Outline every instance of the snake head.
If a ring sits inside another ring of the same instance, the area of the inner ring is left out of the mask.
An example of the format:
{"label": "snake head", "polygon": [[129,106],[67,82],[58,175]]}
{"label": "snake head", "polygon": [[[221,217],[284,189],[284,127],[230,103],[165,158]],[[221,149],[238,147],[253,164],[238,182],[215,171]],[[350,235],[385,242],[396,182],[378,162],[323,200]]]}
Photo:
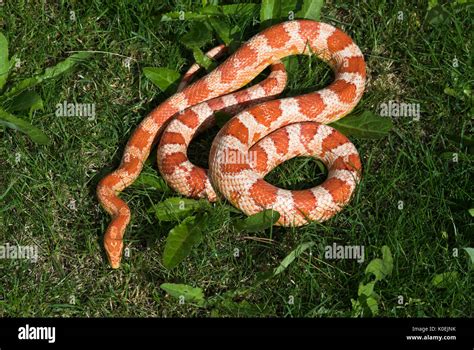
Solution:
{"label": "snake head", "polygon": [[106,235],[104,239],[104,244],[106,252],[110,266],[114,269],[118,269],[120,266],[121,259],[123,250],[123,240],[113,239]]}

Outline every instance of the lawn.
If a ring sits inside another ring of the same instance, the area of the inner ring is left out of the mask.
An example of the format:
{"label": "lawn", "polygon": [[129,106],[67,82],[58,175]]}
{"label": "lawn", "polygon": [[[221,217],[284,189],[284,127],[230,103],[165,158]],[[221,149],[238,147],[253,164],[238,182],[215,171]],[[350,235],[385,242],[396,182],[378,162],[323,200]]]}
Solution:
{"label": "lawn", "polygon": [[[245,217],[224,202],[211,204],[201,243],[192,247],[190,254],[173,269],[165,267],[162,260],[168,232],[180,222],[158,220],[150,208],[177,194],[163,186],[139,183],[125,190],[121,196],[132,207],[132,221],[124,237],[128,254],[118,271],[109,268],[101,240],[110,219],[98,202],[94,191],[100,179],[118,166],[127,140],[142,119],[173,92],[163,92],[143,75],[143,67],[165,67],[183,73],[194,62],[193,53],[177,39],[189,32],[192,20],[159,21],[169,11],[200,11],[202,3],[187,1],[95,1],[47,2],[5,1],[0,8],[0,30],[9,41],[9,53],[18,57],[5,88],[54,65],[80,50],[93,53],[65,75],[46,80],[32,89],[42,97],[44,109],[21,115],[51,138],[50,145],[38,145],[24,134],[6,127],[0,130],[0,245],[38,246],[38,260],[0,259],[0,316],[160,317],[259,316],[324,317],[378,316],[393,317],[473,317],[473,271],[466,247],[474,247],[473,202],[473,53],[472,43],[474,3],[435,5],[436,1],[349,2],[327,1],[319,19],[346,31],[360,47],[366,59],[368,77],[366,91],[354,114],[370,111],[379,118],[392,119],[393,129],[377,139],[349,135],[361,155],[364,176],[350,204],[332,219],[298,228],[273,227],[259,232],[246,232],[235,225]],[[326,87],[334,78],[328,66],[316,59],[305,57],[288,66],[289,82],[283,96],[292,96]],[[266,177],[274,184],[289,189],[307,188],[324,181],[324,173],[313,159],[299,158],[284,163]],[[253,12],[230,15],[224,20],[240,29],[235,34],[236,40],[246,40],[260,30],[258,6]],[[188,154],[195,163],[205,166],[212,139],[218,130],[216,126],[193,141]],[[364,246],[365,260],[325,258],[325,249],[334,244]],[[56,115],[57,104],[68,103],[95,104],[95,118]],[[160,287],[164,283],[184,284],[203,290],[201,301],[177,297]],[[420,116],[380,116],[382,106],[391,102],[418,105]],[[387,259],[375,263],[385,264],[385,275],[375,283],[374,294],[362,291],[376,278],[365,270],[372,259],[382,258],[382,246]],[[297,247],[307,247],[303,252],[297,249],[294,261],[276,274],[274,269]],[[148,177],[160,181],[153,155],[143,171]],[[215,40],[202,48],[207,49],[220,42],[215,35]],[[377,307],[366,304],[369,298]]]}

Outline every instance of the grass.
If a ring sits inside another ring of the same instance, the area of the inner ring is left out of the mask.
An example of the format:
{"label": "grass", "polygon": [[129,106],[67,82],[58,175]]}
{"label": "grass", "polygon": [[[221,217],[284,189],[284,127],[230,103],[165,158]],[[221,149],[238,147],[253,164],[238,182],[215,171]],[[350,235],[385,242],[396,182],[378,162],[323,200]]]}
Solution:
{"label": "grass", "polygon": [[[145,115],[167,97],[140,74],[144,66],[168,67],[183,72],[193,63],[192,54],[175,40],[187,31],[189,22],[159,22],[161,13],[195,7],[185,0],[171,3],[94,0],[52,4],[5,1],[0,27],[10,41],[10,53],[16,53],[22,62],[11,78],[14,83],[80,50],[100,51],[72,73],[45,83],[35,90],[45,99],[45,112],[35,112],[30,121],[44,130],[53,140],[51,146],[37,146],[21,134],[6,130],[0,131],[0,194],[5,194],[0,204],[0,244],[37,245],[41,252],[37,264],[19,260],[0,260],[0,316],[255,316],[336,317],[352,315],[351,298],[356,299],[359,282],[363,280],[365,267],[372,258],[380,257],[383,244],[390,247],[394,262],[393,274],[378,285],[380,316],[397,317],[429,316],[436,317],[472,316],[473,275],[462,247],[474,246],[472,218],[459,202],[473,202],[473,158],[459,142],[448,141],[448,135],[472,135],[473,127],[468,102],[444,94],[445,86],[460,91],[473,85],[472,29],[473,6],[451,9],[446,21],[432,26],[425,20],[428,4],[422,1],[364,2],[353,4],[332,1],[323,8],[321,21],[332,23],[349,33],[365,54],[368,70],[368,87],[357,109],[377,111],[378,104],[392,100],[421,104],[421,120],[404,117],[393,118],[394,127],[388,136],[380,140],[352,139],[362,157],[365,176],[348,208],[324,224],[313,223],[299,229],[276,227],[261,234],[247,234],[235,231],[230,219],[242,216],[229,211],[228,205],[215,204],[202,242],[176,269],[166,270],[161,262],[166,236],[175,223],[158,222],[147,210],[153,205],[176,194],[132,186],[121,195],[132,207],[133,218],[124,240],[131,253],[117,272],[109,269],[102,246],[102,236],[110,217],[99,207],[95,194],[96,183],[118,165],[128,137]],[[286,96],[324,87],[332,80],[330,71],[323,63],[312,64],[308,75],[309,59],[302,59],[302,65],[291,68]],[[275,184],[291,189],[323,178],[314,161],[296,159],[285,163],[269,175]],[[164,282],[183,283],[202,288],[214,306],[181,305],[158,287]],[[362,265],[353,260],[324,260],[324,247],[334,243],[365,246],[366,260]],[[64,101],[96,104],[97,118],[92,121],[78,117],[55,117],[55,105]],[[296,259],[281,275],[259,283],[260,273],[271,271],[298,243],[313,241],[315,245]],[[192,158],[203,165],[212,138],[212,131],[193,142]],[[430,283],[435,274],[456,270],[460,277],[446,288],[436,288]],[[231,19],[245,28],[241,35],[245,40],[258,31],[251,18]],[[458,163],[439,156],[444,152],[458,152]],[[147,166],[145,172],[155,174],[155,166]],[[126,57],[132,58],[130,68],[123,64]],[[70,11],[75,11],[76,20],[71,22]],[[459,249],[459,257],[453,256],[453,248]],[[246,290],[237,296],[231,292]],[[402,10],[403,20],[396,18]],[[397,302],[403,296],[403,306]]]}

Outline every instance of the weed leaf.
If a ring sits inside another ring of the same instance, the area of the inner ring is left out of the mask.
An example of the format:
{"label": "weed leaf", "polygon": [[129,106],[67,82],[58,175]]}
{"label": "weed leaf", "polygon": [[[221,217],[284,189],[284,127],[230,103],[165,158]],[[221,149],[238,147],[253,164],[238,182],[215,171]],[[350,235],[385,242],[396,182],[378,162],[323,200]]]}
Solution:
{"label": "weed leaf", "polygon": [[264,28],[269,26],[275,22],[273,20],[279,19],[281,15],[281,0],[263,0],[261,5],[260,12],[260,17],[261,27]]}
{"label": "weed leaf", "polygon": [[350,115],[330,124],[329,125],[335,128],[347,136],[353,136],[361,138],[374,139],[382,138],[386,136],[393,126],[392,120],[390,118],[378,116],[369,111],[365,111],[360,115]]}
{"label": "weed leaf", "polygon": [[386,277],[392,273],[393,267],[393,259],[390,250],[388,246],[383,246],[382,249],[383,259],[374,259],[370,262],[366,268],[365,273],[368,274],[372,273],[375,277],[377,282],[378,281],[382,280]]}
{"label": "weed leaf", "polygon": [[8,97],[13,96],[44,81],[58,76],[70,70],[79,63],[84,60],[91,56],[91,53],[85,52],[79,52],[58,63],[56,66],[47,68],[45,69],[44,73],[21,81],[5,93],[3,97]]}
{"label": "weed leaf", "polygon": [[171,269],[178,265],[181,262],[189,255],[193,247],[201,242],[202,238],[202,229],[201,224],[204,219],[197,219],[193,216],[185,218],[185,220],[170,230],[166,243],[163,255],[163,263],[166,268]]}
{"label": "weed leaf", "polygon": [[244,231],[251,232],[255,232],[262,231],[274,225],[280,218],[280,214],[276,211],[271,210],[265,210],[256,214],[252,215],[241,221],[236,224],[236,228]]}
{"label": "weed leaf", "polygon": [[162,289],[167,293],[173,297],[178,298],[184,298],[184,302],[196,303],[201,306],[205,301],[203,292],[201,288],[197,288],[184,284],[163,283],[160,287]]}
{"label": "weed leaf", "polygon": [[449,272],[445,272],[440,274],[436,274],[433,278],[431,282],[433,286],[440,289],[447,288],[451,285],[456,281],[458,280],[458,273],[455,271],[451,271]]}
{"label": "weed leaf", "polygon": [[212,38],[212,33],[205,23],[196,23],[191,26],[189,31],[180,38],[181,43],[185,45],[189,49],[201,48],[212,41],[213,37]]}
{"label": "weed leaf", "polygon": [[30,114],[35,110],[42,109],[44,108],[42,99],[36,92],[32,91],[24,91],[24,92],[14,97],[12,103],[8,106],[8,110],[14,112],[20,111],[24,111],[29,110]]}
{"label": "weed leaf", "polygon": [[294,260],[306,250],[310,247],[314,245],[314,242],[306,242],[301,244],[295,249],[291,252],[283,259],[278,267],[274,269],[273,275],[275,276],[279,274],[285,270]]}
{"label": "weed leaf", "polygon": [[474,266],[474,248],[468,247],[464,247],[466,248],[462,248],[466,251],[470,258],[470,262],[471,266]]}
{"label": "weed leaf", "polygon": [[324,4],[324,0],[304,0],[302,6],[301,10],[297,12],[296,17],[301,18],[314,20],[319,21],[320,17],[321,10]]}
{"label": "weed leaf", "polygon": [[209,205],[207,201],[203,200],[196,200],[188,198],[172,197],[173,198],[168,198],[164,201],[154,205],[149,209],[149,213],[150,212],[154,211],[156,216],[158,220],[163,221],[176,221],[187,216],[191,213],[198,209],[203,208],[207,208]]}
{"label": "weed leaf", "polygon": [[0,123],[10,128],[18,130],[28,135],[32,141],[42,145],[46,145],[50,143],[49,137],[39,129],[35,127],[26,121],[15,116],[11,114],[4,110],[0,109]]}
{"label": "weed leaf", "polygon": [[180,78],[180,74],[172,69],[165,68],[145,67],[143,70],[144,75],[155,85],[163,92],[164,92],[172,85],[177,83]]}

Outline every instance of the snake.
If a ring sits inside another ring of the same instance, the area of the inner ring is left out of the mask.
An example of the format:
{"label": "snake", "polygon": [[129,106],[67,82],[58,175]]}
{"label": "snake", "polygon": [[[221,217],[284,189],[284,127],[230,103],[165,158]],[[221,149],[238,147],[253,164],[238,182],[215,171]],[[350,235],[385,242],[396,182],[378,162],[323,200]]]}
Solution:
{"label": "snake", "polygon": [[[124,244],[123,238],[131,217],[131,209],[118,195],[137,179],[152,149],[157,145],[157,162],[160,173],[170,187],[184,196],[205,199],[214,202],[222,198],[249,216],[270,209],[280,213],[276,226],[301,226],[314,221],[322,222],[332,217],[348,204],[361,178],[362,164],[357,150],[347,137],[328,124],[341,119],[353,110],[363,95],[366,79],[366,67],[364,57],[360,49],[346,33],[330,24],[309,20],[296,19],[274,25],[256,34],[208,74],[191,83],[199,68],[195,63],[184,76],[176,92],[151,111],[133,132],[126,145],[119,167],[102,179],[97,186],[98,201],[112,218],[104,234],[104,246],[110,266],[115,269],[120,267]],[[285,88],[288,76],[281,59],[294,55],[313,55],[330,65],[335,77],[328,86],[319,90],[292,97],[276,98]],[[265,181],[264,177],[273,169],[285,161],[298,156],[308,156],[321,160],[327,169],[327,177],[323,183],[310,189],[290,190],[279,188]],[[196,135],[215,123],[215,113],[221,110],[234,116],[221,127],[212,143],[209,155],[209,169],[204,169],[191,163],[187,155],[188,146]],[[221,45],[207,53],[209,57],[217,57],[226,52],[226,47]],[[270,72],[266,78],[256,85],[249,84],[268,67]]]}

